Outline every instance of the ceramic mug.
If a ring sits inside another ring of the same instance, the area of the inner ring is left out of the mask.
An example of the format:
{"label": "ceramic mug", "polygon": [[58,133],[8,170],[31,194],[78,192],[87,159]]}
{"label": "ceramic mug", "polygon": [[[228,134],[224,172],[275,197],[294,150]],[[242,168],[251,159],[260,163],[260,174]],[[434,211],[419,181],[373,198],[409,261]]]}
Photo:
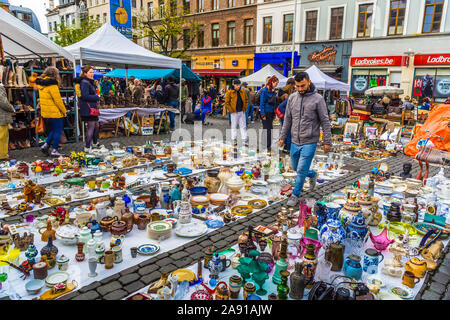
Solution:
{"label": "ceramic mug", "polygon": [[414,288],[416,284],[420,282],[420,278],[415,277],[415,276],[412,272],[408,271],[405,271],[402,278],[402,284],[412,289]]}
{"label": "ceramic mug", "polygon": [[[365,251],[363,262],[363,271],[368,273],[370,274],[374,274],[378,272],[378,265],[383,261],[384,257],[381,253],[374,249],[370,248]],[[381,255],[381,261],[379,258]]]}
{"label": "ceramic mug", "polygon": [[131,247],[130,250],[132,258],[136,258],[137,257],[137,253],[138,251],[137,247]]}
{"label": "ceramic mug", "polygon": [[114,259],[114,263],[116,263],[117,264],[122,262],[123,261],[122,256],[122,247],[118,246],[116,246],[111,249],[114,253],[115,258]]}
{"label": "ceramic mug", "polygon": [[106,269],[110,269],[113,268],[115,257],[115,255],[113,251],[111,250],[107,250],[109,251],[105,251],[103,256],[100,259],[100,263],[104,263]]}
{"label": "ceramic mug", "polygon": [[231,260],[226,258],[226,256],[224,255],[220,255],[219,258],[221,260],[223,268],[222,266],[222,272],[226,271],[227,268],[231,266]]}
{"label": "ceramic mug", "polygon": [[98,263],[102,263],[101,260],[102,256],[103,257],[105,250],[103,246],[100,246],[96,248],[95,251]]}

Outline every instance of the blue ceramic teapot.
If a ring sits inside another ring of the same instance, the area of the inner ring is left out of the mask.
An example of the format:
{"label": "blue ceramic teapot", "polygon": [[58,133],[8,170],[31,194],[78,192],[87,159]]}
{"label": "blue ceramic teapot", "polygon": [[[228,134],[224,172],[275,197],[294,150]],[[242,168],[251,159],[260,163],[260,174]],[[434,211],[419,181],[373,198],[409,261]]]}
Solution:
{"label": "blue ceramic teapot", "polygon": [[345,276],[359,280],[361,279],[363,269],[362,268],[360,261],[361,261],[361,257],[357,255],[350,255],[344,260],[343,269]]}
{"label": "blue ceramic teapot", "polygon": [[346,233],[346,237],[347,239],[357,241],[363,243],[367,241],[369,230],[366,221],[366,220],[361,211],[360,210],[357,214],[352,217],[350,222],[347,227]]}

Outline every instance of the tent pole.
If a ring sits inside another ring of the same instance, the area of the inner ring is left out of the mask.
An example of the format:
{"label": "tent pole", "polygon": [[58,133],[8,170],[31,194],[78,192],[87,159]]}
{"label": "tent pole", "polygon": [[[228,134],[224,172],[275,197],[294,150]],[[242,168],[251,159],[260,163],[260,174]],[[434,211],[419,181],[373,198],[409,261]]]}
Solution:
{"label": "tent pole", "polygon": [[[79,135],[80,131],[79,120],[79,109],[78,111],[79,102],[77,94],[75,93],[74,97],[75,103],[75,114],[76,132],[76,142],[79,142]],[[74,57],[73,64],[74,72],[73,76],[75,80],[76,76],[76,60]],[[80,71],[81,73],[81,68]]]}
{"label": "tent pole", "polygon": [[182,99],[182,65],[181,63],[179,74],[180,81],[179,90],[179,105],[180,115],[178,123],[179,123],[179,128],[181,128],[181,117]]}
{"label": "tent pole", "polygon": [[126,82],[126,87],[128,87],[128,67],[129,66],[125,65],[126,77],[125,76]]}
{"label": "tent pole", "polygon": [[[80,54],[80,58],[79,56],[80,64],[80,77],[82,72],[81,68],[83,67],[82,52],[81,47],[79,48]],[[81,126],[82,130],[82,139],[83,137],[82,141],[85,142],[85,127],[83,121]],[[76,65],[73,67],[76,69]],[[74,71],[76,72],[76,70]]]}

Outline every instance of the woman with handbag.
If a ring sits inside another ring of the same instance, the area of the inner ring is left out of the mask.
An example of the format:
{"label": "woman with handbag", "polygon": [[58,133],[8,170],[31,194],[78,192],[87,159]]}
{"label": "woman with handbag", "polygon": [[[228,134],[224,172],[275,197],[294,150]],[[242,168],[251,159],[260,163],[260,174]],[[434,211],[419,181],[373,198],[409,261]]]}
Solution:
{"label": "woman with handbag", "polygon": [[98,140],[99,130],[99,110],[97,104],[100,98],[97,93],[97,88],[94,83],[94,69],[90,66],[83,66],[81,74],[78,81],[80,84],[80,90],[79,105],[81,118],[87,125],[84,152],[91,152],[91,141],[94,148],[98,148],[99,146]]}
{"label": "woman with handbag", "polygon": [[275,110],[277,106],[277,94],[274,89],[276,88],[279,82],[278,78],[276,76],[272,76],[267,82],[266,87],[261,91],[260,106],[260,112],[262,120],[263,128],[266,132],[267,141],[266,142],[267,149],[270,153],[271,151],[272,137],[273,121],[275,117]]}
{"label": "woman with handbag", "polygon": [[53,149],[50,155],[58,157],[63,155],[58,151],[61,135],[63,131],[63,119],[66,115],[67,111],[61,97],[59,89],[61,82],[59,71],[56,67],[51,66],[46,68],[41,76],[36,79],[36,84],[38,88],[39,92],[40,109],[41,115],[45,122],[48,135],[46,142],[41,146],[41,150],[44,154],[49,155],[49,149],[51,145]]}

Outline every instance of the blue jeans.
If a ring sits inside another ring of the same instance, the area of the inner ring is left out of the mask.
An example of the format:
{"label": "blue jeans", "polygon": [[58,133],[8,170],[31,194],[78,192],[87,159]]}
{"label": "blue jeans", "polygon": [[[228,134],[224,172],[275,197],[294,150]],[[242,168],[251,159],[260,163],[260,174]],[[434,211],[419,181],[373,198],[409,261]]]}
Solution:
{"label": "blue jeans", "polygon": [[251,121],[255,120],[254,119],[254,114],[253,109],[254,111],[254,106],[250,104],[249,104],[246,110],[246,124],[248,128],[248,119],[250,115]]}
{"label": "blue jeans", "polygon": [[57,150],[59,147],[60,138],[63,130],[63,118],[47,118],[46,121],[48,133],[48,137],[46,141],[47,145],[49,146],[51,145],[53,149]]}
{"label": "blue jeans", "polygon": [[[285,140],[284,141],[284,146],[287,151],[290,151],[291,149],[291,131],[289,131],[287,135]],[[284,120],[280,119],[281,123],[281,126],[283,126],[284,122]]]}
{"label": "blue jeans", "polygon": [[296,181],[294,191],[293,189],[293,194],[298,197],[300,196],[306,177],[313,178],[318,174],[316,172],[310,169],[311,164],[314,157],[315,151],[318,143],[308,144],[300,146],[294,143],[291,143],[291,152],[290,152],[292,167],[297,173]]}
{"label": "blue jeans", "polygon": [[[175,113],[170,111],[168,112],[170,123],[169,127],[171,131],[175,129]],[[178,101],[171,101],[166,105],[176,108],[178,108]]]}

